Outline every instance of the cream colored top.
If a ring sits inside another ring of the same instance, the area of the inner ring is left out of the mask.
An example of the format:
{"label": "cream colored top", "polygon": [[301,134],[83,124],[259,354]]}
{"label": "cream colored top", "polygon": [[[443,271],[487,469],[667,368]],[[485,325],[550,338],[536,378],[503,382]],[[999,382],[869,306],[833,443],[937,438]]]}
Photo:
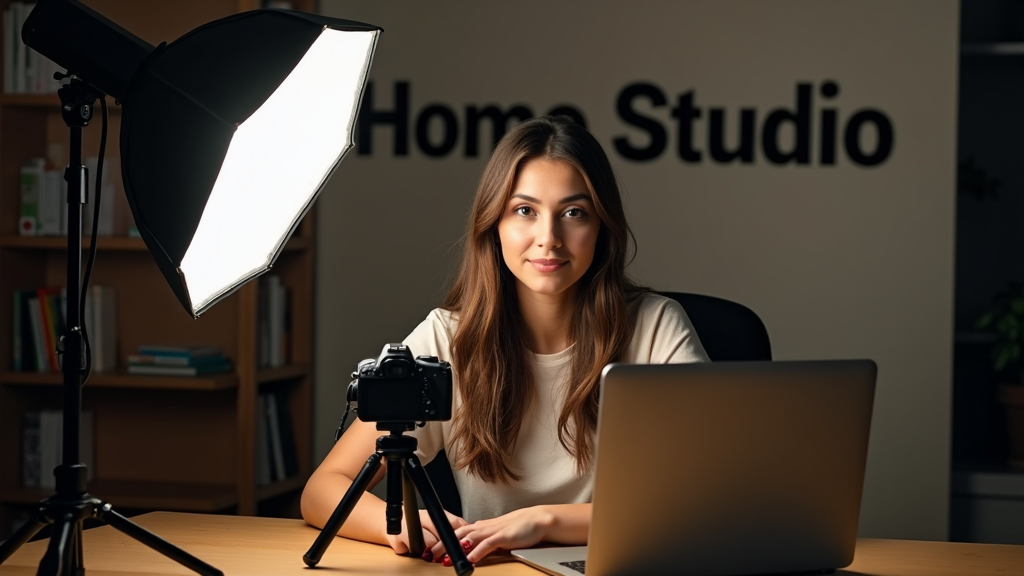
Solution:
{"label": "cream colored top", "polygon": [[[565,398],[566,375],[572,351],[571,346],[564,351],[551,355],[530,354],[531,368],[536,388],[531,410],[527,411],[510,463],[511,467],[523,480],[511,484],[489,483],[453,465],[453,474],[462,500],[463,517],[470,522],[502,515],[516,509],[543,504],[587,503],[592,500],[593,470],[577,475],[575,461],[558,441],[557,420]],[[630,317],[637,318],[633,338],[621,361],[628,363],[685,363],[709,360],[683,308],[674,300],[652,293],[645,293],[630,304]],[[432,355],[449,362],[451,358],[449,346],[456,322],[449,311],[436,308],[404,341],[415,356]],[[442,447],[451,455],[450,437],[451,421],[429,423],[409,434],[418,438],[417,455],[424,465],[433,459]],[[460,405],[457,379],[453,379],[454,397],[453,416]]]}

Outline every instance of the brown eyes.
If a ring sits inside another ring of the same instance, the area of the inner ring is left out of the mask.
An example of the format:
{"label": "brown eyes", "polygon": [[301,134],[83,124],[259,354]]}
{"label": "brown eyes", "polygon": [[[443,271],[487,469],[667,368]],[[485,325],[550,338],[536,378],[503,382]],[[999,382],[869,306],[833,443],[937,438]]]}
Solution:
{"label": "brown eyes", "polygon": [[[563,216],[573,219],[579,219],[585,217],[587,213],[583,209],[576,207],[567,209],[563,214]],[[530,217],[536,214],[532,207],[525,205],[513,208],[513,213],[519,216],[526,217]]]}

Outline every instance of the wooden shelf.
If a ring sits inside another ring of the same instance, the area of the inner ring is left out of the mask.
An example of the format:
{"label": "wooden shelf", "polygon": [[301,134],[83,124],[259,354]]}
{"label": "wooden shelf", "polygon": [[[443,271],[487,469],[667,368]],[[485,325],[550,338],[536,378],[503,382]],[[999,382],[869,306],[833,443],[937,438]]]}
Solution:
{"label": "wooden shelf", "polygon": [[[125,371],[107,373],[93,373],[84,385],[88,388],[114,388],[148,390],[179,390],[210,391],[230,389],[238,387],[238,379],[236,373],[228,373],[196,377],[159,376],[129,374]],[[0,374],[0,384],[38,386],[59,386],[63,384],[62,373],[5,372]]]}
{"label": "wooden shelf", "polygon": [[[89,494],[111,503],[115,509],[152,509],[203,512],[214,512],[226,509],[237,504],[236,492],[234,485],[178,483],[128,480],[97,479],[88,483]],[[0,502],[19,504],[29,504],[36,503],[54,494],[53,488],[6,488],[0,488]]]}
{"label": "wooden shelf", "polygon": [[[130,374],[122,370],[114,373],[93,373],[86,382],[86,386],[92,388],[115,388],[161,390],[223,390],[237,387],[237,376],[233,373],[228,373],[196,377],[158,376]],[[0,384],[19,385],[59,386],[63,384],[62,373],[4,372],[0,374]],[[310,366],[303,364],[298,364],[259,370],[255,380],[260,384],[305,377],[310,374]]]}
{"label": "wooden shelf", "polygon": [[1002,42],[998,43],[969,43],[961,45],[961,54],[968,55],[1014,56],[1024,56],[1024,42]]}
{"label": "wooden shelf", "polygon": [[[7,235],[0,237],[0,247],[11,248],[46,250],[67,250],[67,237],[55,236],[29,236]],[[97,250],[102,251],[146,252],[147,248],[143,240],[136,237],[97,237]],[[311,245],[310,239],[306,237],[293,237],[286,243],[285,251],[307,250]],[[91,237],[82,237],[83,250],[89,248],[91,244]]]}
{"label": "wooden shelf", "polygon": [[[5,93],[0,95],[0,105],[7,107],[36,108],[52,108],[54,112],[60,112],[61,104],[57,94],[15,94]],[[108,96],[106,98],[109,113],[119,113],[121,108],[113,99]],[[97,107],[94,114],[94,119],[99,119],[101,112],[97,101]]]}
{"label": "wooden shelf", "polygon": [[[67,238],[58,236],[45,237],[41,236],[12,236],[0,236],[0,247],[48,250],[67,250]],[[125,237],[98,237],[97,242],[97,249],[105,251],[148,251],[141,238]],[[88,237],[83,237],[83,249],[90,246],[92,240]]]}

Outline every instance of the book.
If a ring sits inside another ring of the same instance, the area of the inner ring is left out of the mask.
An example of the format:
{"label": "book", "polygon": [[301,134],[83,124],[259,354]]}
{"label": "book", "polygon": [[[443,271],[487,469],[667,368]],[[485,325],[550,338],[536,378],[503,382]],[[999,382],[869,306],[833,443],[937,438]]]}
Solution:
{"label": "book", "polygon": [[116,289],[110,286],[93,285],[89,287],[83,319],[89,340],[92,360],[92,369],[96,372],[105,372],[115,370],[117,366],[117,310]]}
{"label": "book", "polygon": [[157,355],[132,354],[127,357],[128,364],[133,365],[174,366],[204,366],[212,364],[221,364],[227,362],[226,358],[221,354],[193,357]]}
{"label": "book", "polygon": [[[63,412],[59,410],[43,410],[39,413],[39,467],[40,487],[47,488],[55,488],[54,468],[62,463],[63,457]],[[80,461],[87,466],[87,479],[92,479],[94,475],[94,418],[91,410],[83,410],[80,415],[79,451]]]}
{"label": "book", "polygon": [[25,370],[26,364],[24,355],[27,344],[24,337],[23,326],[27,321],[27,311],[23,309],[22,300],[24,295],[24,291],[18,290],[13,290],[12,295],[13,299],[12,304],[12,371],[19,372]]}
{"label": "book", "polygon": [[42,469],[41,465],[40,438],[40,411],[26,412],[23,416],[22,441],[22,483],[24,487],[41,487],[41,475]]}
{"label": "book", "polygon": [[60,174],[53,170],[45,169],[38,174],[40,180],[39,185],[38,224],[37,235],[46,236],[58,236],[66,233],[66,192],[60,184]]}
{"label": "book", "polygon": [[47,488],[55,488],[54,468],[61,462],[62,450],[62,412],[58,410],[43,410],[40,414],[40,487]]}
{"label": "book", "polygon": [[288,311],[289,303],[288,289],[283,285],[280,275],[266,275],[260,279],[258,302],[258,333],[259,343],[258,366],[262,368],[283,366],[287,363],[289,343],[287,333],[290,316]]}
{"label": "book", "polygon": [[209,346],[176,346],[144,345],[138,347],[138,355],[153,356],[176,357],[190,359],[214,355],[222,355],[220,348]]}
{"label": "book", "polygon": [[280,481],[287,478],[287,472],[285,464],[280,425],[278,414],[277,401],[277,396],[274,394],[267,394],[265,399],[266,401],[266,417],[268,424],[272,477],[276,481]]}
{"label": "book", "polygon": [[26,162],[20,169],[20,202],[18,228],[19,234],[25,236],[34,236],[39,235],[41,190],[45,163],[45,159],[39,158],[33,158]]}
{"label": "book", "polygon": [[28,14],[28,6],[26,2],[11,2],[10,7],[12,14],[12,23],[13,44],[12,65],[13,69],[12,88],[12,93],[22,93],[26,91],[25,81],[26,75],[27,52],[28,48],[23,42],[21,38],[21,31]]}
{"label": "book", "polygon": [[128,364],[128,374],[145,375],[170,376],[195,376],[231,372],[232,366],[226,359],[224,362],[199,366],[175,366],[148,364]]}
{"label": "book", "polygon": [[258,394],[257,399],[256,424],[256,484],[261,486],[272,483],[270,456],[270,448],[266,402],[266,394]]}
{"label": "book", "polygon": [[46,350],[46,339],[44,333],[42,310],[38,297],[33,290],[27,301],[28,315],[31,327],[32,343],[35,371],[41,373],[47,373],[51,370]]}
{"label": "book", "polygon": [[35,295],[35,290],[19,290],[15,292],[20,302],[20,313],[18,316],[20,326],[18,328],[20,334],[21,348],[21,356],[20,367],[22,371],[31,372],[37,372],[36,348],[35,337],[31,312],[31,300]]}
{"label": "book", "polygon": [[[31,93],[34,91],[36,70],[35,62],[37,58],[35,50],[34,50],[23,43],[20,32],[18,38],[22,45],[18,63],[18,70],[17,72],[20,76],[20,92],[25,93]],[[20,2],[22,9],[20,22],[18,26],[19,32],[23,29],[26,20],[31,12],[35,8],[35,3]]]}
{"label": "book", "polygon": [[295,439],[291,415],[289,408],[288,397],[286,391],[280,391],[273,394],[276,398],[275,405],[277,412],[277,418],[285,473],[285,477],[290,477],[298,473],[298,467],[297,448],[295,444]]}
{"label": "book", "polygon": [[49,372],[60,372],[61,370],[56,350],[58,342],[64,327],[64,312],[60,304],[61,288],[44,287],[37,289],[37,296],[40,304],[41,316],[41,324],[45,345],[45,354],[47,359]]}
{"label": "book", "polygon": [[14,63],[14,48],[15,40],[12,10],[9,8],[3,11],[3,66],[4,82],[3,91],[8,94],[13,92]]}
{"label": "book", "polygon": [[114,236],[115,220],[115,192],[111,174],[116,172],[117,164],[110,158],[105,158],[100,186],[102,187],[99,199],[99,207],[98,218],[95,218],[97,198],[95,180],[98,167],[98,157],[89,156],[85,159],[84,164],[87,169],[87,187],[88,193],[82,212],[83,222],[82,226],[83,234],[91,234],[92,228],[95,223],[98,237]]}

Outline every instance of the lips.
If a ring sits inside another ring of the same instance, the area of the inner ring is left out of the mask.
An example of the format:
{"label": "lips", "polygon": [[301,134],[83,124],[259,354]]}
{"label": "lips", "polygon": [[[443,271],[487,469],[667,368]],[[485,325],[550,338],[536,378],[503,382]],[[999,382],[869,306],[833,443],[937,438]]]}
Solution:
{"label": "lips", "polygon": [[552,272],[557,270],[569,262],[567,261],[552,259],[531,259],[529,261],[532,266],[539,271],[544,272]]}

